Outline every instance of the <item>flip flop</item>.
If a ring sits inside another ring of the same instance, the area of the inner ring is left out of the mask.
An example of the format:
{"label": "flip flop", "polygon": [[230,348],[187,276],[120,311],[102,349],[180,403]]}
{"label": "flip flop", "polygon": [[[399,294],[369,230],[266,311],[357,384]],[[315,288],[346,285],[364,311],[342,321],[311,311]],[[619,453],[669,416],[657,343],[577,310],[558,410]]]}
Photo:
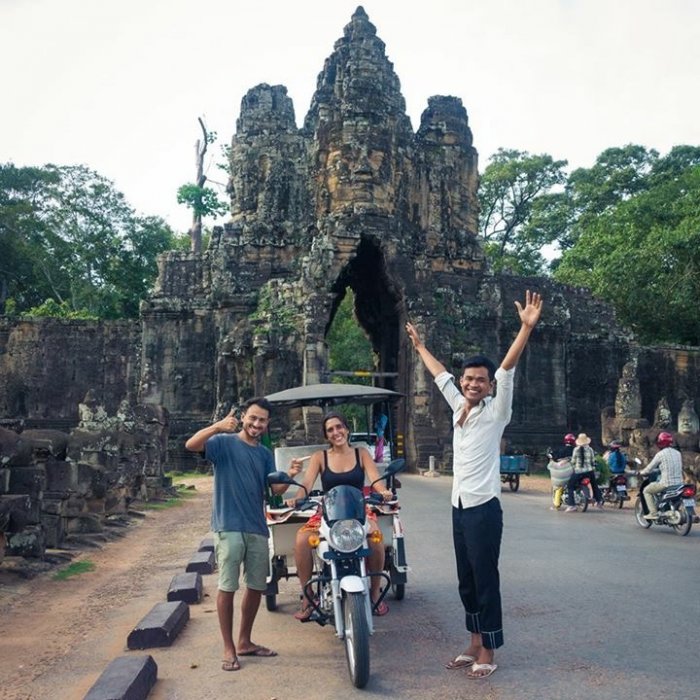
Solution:
{"label": "flip flop", "polygon": [[[473,663],[471,670],[467,673],[467,677],[471,679],[483,679],[488,677],[494,673],[497,668],[496,664],[483,663],[485,664]],[[476,673],[480,671],[484,671],[484,673]]]}
{"label": "flip flop", "polygon": [[459,669],[471,666],[475,663],[476,659],[475,657],[468,654],[461,654],[456,657],[445,664],[445,668],[451,670]]}
{"label": "flip flop", "polygon": [[277,656],[277,652],[263,646],[259,646],[254,649],[244,652],[239,651],[237,656],[243,656],[268,657],[273,657]]}
{"label": "flip flop", "polygon": [[308,621],[311,616],[313,612],[313,608],[310,606],[302,609],[294,613],[293,617],[297,620],[303,622]]}
{"label": "flip flop", "polygon": [[236,671],[240,670],[240,665],[237,657],[233,657],[235,658],[231,660],[223,660],[221,668],[225,671]]}

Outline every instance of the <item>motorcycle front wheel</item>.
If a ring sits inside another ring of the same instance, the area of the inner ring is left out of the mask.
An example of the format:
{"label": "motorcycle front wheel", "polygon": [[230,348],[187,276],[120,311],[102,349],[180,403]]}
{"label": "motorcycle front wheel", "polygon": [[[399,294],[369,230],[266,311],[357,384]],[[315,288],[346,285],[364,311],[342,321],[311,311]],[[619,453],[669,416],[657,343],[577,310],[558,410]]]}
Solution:
{"label": "motorcycle front wheel", "polygon": [[646,529],[650,528],[653,522],[644,518],[644,512],[642,504],[639,498],[636,500],[634,512],[636,521],[638,525],[643,528]]}
{"label": "motorcycle front wheel", "polygon": [[362,688],[368,683],[370,670],[369,645],[369,628],[366,613],[365,595],[358,592],[344,593],[342,602],[344,625],[344,636],[346,656],[350,675],[353,685],[358,688]]}

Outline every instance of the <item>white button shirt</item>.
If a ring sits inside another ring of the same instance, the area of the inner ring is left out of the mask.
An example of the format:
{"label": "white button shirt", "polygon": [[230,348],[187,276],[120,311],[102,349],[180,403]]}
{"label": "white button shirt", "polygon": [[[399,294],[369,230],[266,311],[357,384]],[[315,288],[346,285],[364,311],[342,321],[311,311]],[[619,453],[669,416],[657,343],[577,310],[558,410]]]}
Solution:
{"label": "white button shirt", "polygon": [[434,381],[453,410],[453,484],[451,500],[453,506],[458,508],[460,500],[463,508],[471,508],[487,502],[501,493],[500,467],[500,444],[503,432],[511,419],[515,368],[507,370],[500,368],[496,371],[497,389],[496,396],[483,399],[479,405],[470,410],[462,426],[458,424],[467,400],[455,384],[453,375],[446,371],[437,375]]}

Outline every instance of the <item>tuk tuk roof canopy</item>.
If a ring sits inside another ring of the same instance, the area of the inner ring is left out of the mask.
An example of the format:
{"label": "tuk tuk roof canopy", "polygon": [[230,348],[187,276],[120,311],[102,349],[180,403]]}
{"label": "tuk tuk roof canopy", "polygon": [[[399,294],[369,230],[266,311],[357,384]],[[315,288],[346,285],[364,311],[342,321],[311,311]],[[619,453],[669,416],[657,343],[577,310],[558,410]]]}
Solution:
{"label": "tuk tuk roof canopy", "polygon": [[276,406],[300,407],[305,406],[333,406],[346,403],[361,404],[372,404],[384,401],[396,401],[404,395],[388,389],[360,385],[348,384],[324,383],[296,387],[270,394],[265,397],[271,403]]}

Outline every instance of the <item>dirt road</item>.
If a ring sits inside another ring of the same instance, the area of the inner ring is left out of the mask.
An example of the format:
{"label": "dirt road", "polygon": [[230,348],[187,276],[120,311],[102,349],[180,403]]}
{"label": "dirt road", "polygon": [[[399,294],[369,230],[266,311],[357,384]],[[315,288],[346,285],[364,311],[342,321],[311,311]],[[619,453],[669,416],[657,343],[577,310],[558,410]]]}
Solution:
{"label": "dirt road", "polygon": [[[74,561],[85,559],[95,563],[95,570],[63,581],[53,580],[54,569],[27,581],[12,572],[12,561],[5,561],[0,568],[0,696],[3,700],[36,700],[64,698],[82,698],[110,661],[124,653],[128,634],[143,616],[157,603],[165,600],[170,582],[176,573],[181,573],[209,529],[211,477],[197,477],[187,481],[196,487],[194,496],[179,506],[157,511],[146,511],[146,517],[130,525],[123,538],[107,543],[103,548],[84,551]],[[214,598],[206,597],[201,605],[191,607],[201,610],[213,608]]]}

